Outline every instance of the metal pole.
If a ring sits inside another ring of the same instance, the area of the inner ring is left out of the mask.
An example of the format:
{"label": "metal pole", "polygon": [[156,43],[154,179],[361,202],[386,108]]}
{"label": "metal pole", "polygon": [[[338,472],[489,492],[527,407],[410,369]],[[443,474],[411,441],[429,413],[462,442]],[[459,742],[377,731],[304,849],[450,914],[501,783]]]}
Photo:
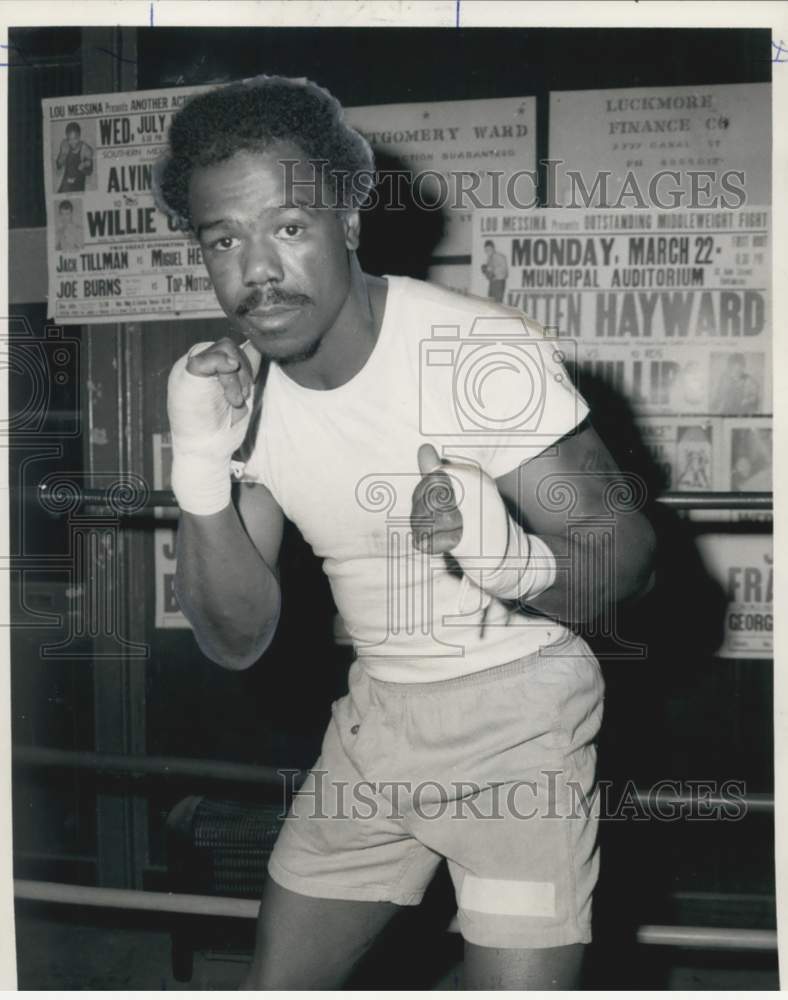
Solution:
{"label": "metal pole", "polygon": [[655,498],[664,505],[676,508],[685,509],[770,510],[773,505],[773,496],[771,492],[700,492],[696,493],[680,492],[667,492]]}
{"label": "metal pole", "polygon": [[215,781],[282,786],[283,782],[297,782],[306,773],[284,768],[285,778],[275,767],[210,760],[158,756],[113,754],[84,751],[67,751],[49,747],[19,746],[13,749],[13,763],[20,766],[49,768],[57,767],[96,771],[105,774],[120,775],[136,779],[152,776],[168,778],[193,778]]}
{"label": "metal pole", "polygon": [[[14,880],[14,892],[17,899],[30,901],[131,910],[191,914],[196,915],[256,919],[260,903],[255,900],[227,897],[102,888],[25,880]],[[691,927],[646,925],[638,929],[637,940],[639,944],[727,951],[769,951],[777,948],[777,931],[734,928]]]}
{"label": "metal pole", "polygon": [[728,806],[737,811],[743,808],[745,813],[768,813],[774,811],[774,796],[766,793],[752,793],[736,798],[730,798],[720,795],[709,795],[702,798],[662,791],[656,793],[640,789],[635,792],[639,804],[647,810],[655,806],[678,805],[686,805],[698,809],[702,806],[704,810],[710,811]]}
{"label": "metal pole", "polygon": [[[655,498],[662,504],[677,509],[770,510],[773,506],[773,494],[769,492],[666,492]],[[117,512],[126,517],[151,513],[154,507],[169,508],[171,516],[177,516],[177,502],[171,490],[165,489],[155,490],[151,489],[139,494],[139,500],[127,499]],[[105,508],[115,502],[102,489],[88,487],[80,490],[79,502],[88,506]],[[42,502],[49,489],[48,484],[41,482],[36,493],[37,502]]]}
{"label": "metal pole", "polygon": [[768,951],[777,949],[777,932],[773,930],[765,930],[734,928],[692,927],[678,927],[655,925],[645,925],[638,928],[637,939],[639,944],[662,946],[731,951]]}
{"label": "metal pole", "polygon": [[131,910],[256,919],[260,903],[256,900],[226,897],[156,892],[98,887],[79,886],[60,883],[25,880],[14,880],[14,892],[16,899],[41,902]]}

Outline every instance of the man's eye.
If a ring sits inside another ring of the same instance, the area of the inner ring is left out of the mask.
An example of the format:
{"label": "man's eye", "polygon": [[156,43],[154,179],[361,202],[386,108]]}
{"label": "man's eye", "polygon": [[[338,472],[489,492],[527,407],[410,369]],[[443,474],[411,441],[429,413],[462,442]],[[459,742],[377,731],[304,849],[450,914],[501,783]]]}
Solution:
{"label": "man's eye", "polygon": [[279,231],[290,239],[297,237],[302,233],[305,227],[299,224],[291,223],[282,226]]}
{"label": "man's eye", "polygon": [[235,237],[227,236],[223,236],[211,242],[210,247],[213,250],[222,251],[226,251],[234,248],[239,243]]}

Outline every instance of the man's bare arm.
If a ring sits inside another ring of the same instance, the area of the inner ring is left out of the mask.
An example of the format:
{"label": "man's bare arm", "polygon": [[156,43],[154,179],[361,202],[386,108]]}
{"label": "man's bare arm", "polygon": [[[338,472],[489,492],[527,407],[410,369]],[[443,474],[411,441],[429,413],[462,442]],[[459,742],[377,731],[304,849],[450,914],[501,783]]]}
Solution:
{"label": "man's bare arm", "polygon": [[[650,522],[639,510],[611,510],[609,499],[614,484],[620,484],[622,496],[628,489],[622,474],[593,427],[587,425],[552,448],[495,481],[511,513],[526,531],[540,537],[555,554],[559,567],[554,584],[527,604],[560,621],[577,622],[596,618],[614,603],[635,597],[647,590],[652,578],[655,538]],[[612,526],[612,572],[604,572],[600,556],[611,537]],[[571,504],[549,502],[551,494],[554,500],[571,497]]]}
{"label": "man's bare arm", "polygon": [[176,362],[169,375],[167,402],[173,449],[172,486],[181,508],[177,545],[176,593],[183,611],[191,623],[199,646],[208,657],[229,669],[243,669],[255,662],[269,645],[279,620],[280,594],[275,571],[282,534],[283,515],[273,496],[262,486],[242,487],[238,511],[232,501],[231,458],[247,434],[250,415],[248,405],[261,357],[248,343],[239,345],[228,336],[212,343],[198,344]]}
{"label": "man's bare arm", "polygon": [[192,625],[197,642],[206,656],[228,669],[245,669],[258,660],[273,639],[279,619],[280,593],[276,570],[283,529],[283,514],[266,487],[242,485],[238,511],[233,503],[218,513],[205,516],[182,512],[178,529],[175,589],[180,606]]}

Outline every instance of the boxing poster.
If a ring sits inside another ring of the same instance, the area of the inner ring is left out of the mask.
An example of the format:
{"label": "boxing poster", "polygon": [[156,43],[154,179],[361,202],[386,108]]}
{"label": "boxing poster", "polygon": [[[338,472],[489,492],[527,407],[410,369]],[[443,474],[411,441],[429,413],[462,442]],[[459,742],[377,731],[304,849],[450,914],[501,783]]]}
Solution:
{"label": "boxing poster", "polygon": [[[739,226],[749,212],[771,204],[771,87],[765,83],[552,92],[550,98],[547,202],[566,206],[604,206],[626,218],[643,207],[658,218],[677,220],[673,233],[692,239],[705,236],[714,265],[703,288],[710,294],[693,294],[696,316],[688,315],[688,325],[709,351],[697,364],[683,352],[679,339],[660,360],[670,367],[671,399],[660,404],[662,413],[709,413],[710,454],[714,455],[713,489],[722,491],[771,490],[771,407],[770,373],[769,264],[770,223]],[[639,296],[622,295],[611,309],[601,307],[596,319],[599,338],[616,323],[629,355],[622,367],[637,364],[635,337],[652,300],[643,297],[642,321],[632,320]],[[771,520],[771,511],[691,512],[695,520]],[[649,444],[658,447],[674,433],[667,422],[648,418],[640,423]],[[724,317],[740,307],[744,316],[751,307],[763,315],[754,328],[746,322],[737,335]],[[672,489],[691,490],[698,475],[685,476],[679,488],[670,460]],[[657,414],[653,399],[646,405],[636,398],[638,410]],[[689,308],[689,286],[674,301]],[[661,381],[660,369],[656,365],[653,378]],[[663,438],[654,438],[655,428],[662,431]],[[697,227],[706,219],[704,232]]]}
{"label": "boxing poster", "polygon": [[512,212],[476,212],[472,255],[471,292],[521,309],[532,318],[563,335],[587,344],[685,347],[696,343],[764,349],[769,340],[770,212],[767,206],[667,212],[651,209],[627,211],[558,208]]}
{"label": "boxing poster", "polygon": [[772,423],[770,418],[752,418],[744,420],[731,418],[722,421],[722,438],[724,450],[724,465],[728,478],[719,486],[722,490],[754,492],[770,491],[772,487]]}
{"label": "boxing poster", "polygon": [[637,415],[744,415],[757,414],[771,409],[771,383],[766,351],[739,351],[726,345],[714,349],[696,342],[674,347],[669,345],[647,347],[616,344],[598,344],[581,341],[577,346],[577,359],[586,377],[600,382],[608,389],[625,397]]}
{"label": "boxing poster", "polygon": [[470,292],[521,309],[555,335],[573,340],[582,369],[625,396],[637,415],[750,416],[771,413],[769,208],[765,205],[670,212],[558,208],[517,212],[478,212],[475,217]]}
{"label": "boxing poster", "polygon": [[209,88],[192,87],[42,100],[46,208],[49,314],[57,323],[70,324],[149,320],[164,317],[194,318],[220,315],[198,246],[181,232],[172,228],[166,216],[155,207],[152,191],[152,165],[166,145],[166,134],[172,116],[188,95]]}
{"label": "boxing poster", "polygon": [[[770,492],[772,488],[772,423],[770,417],[725,418],[685,416],[643,416],[636,418],[638,434],[656,469],[663,490],[677,492]],[[767,510],[750,511],[746,510],[690,511],[691,519],[705,521],[742,521],[767,523],[772,521],[772,512]]]}
{"label": "boxing poster", "polygon": [[[434,215],[438,214],[443,232],[432,249],[433,257],[468,256],[471,251],[473,213],[481,208],[514,208],[516,194],[511,179],[517,177],[517,191],[528,189],[535,194],[536,138],[536,102],[534,97],[521,97],[347,107],[346,120],[367,138],[375,153],[378,172],[377,198],[385,199],[388,211],[409,205]],[[451,285],[458,284],[455,274]],[[437,280],[430,271],[430,280]]]}
{"label": "boxing poster", "polygon": [[[772,457],[772,418],[768,417],[731,418],[721,418],[719,438],[721,445],[721,454],[719,465],[721,473],[715,488],[723,491],[768,492],[773,490]],[[710,511],[702,519],[708,521],[713,519],[755,523],[772,523],[774,513],[770,510],[747,510],[729,511],[727,519],[721,516],[724,512],[717,512],[717,518],[709,517]],[[695,519],[700,520],[700,512],[695,512]]]}
{"label": "boxing poster", "polygon": [[771,659],[773,654],[773,547],[771,534],[753,535],[710,533],[698,537],[698,548],[707,571],[724,589],[728,599],[725,615],[723,643],[715,655],[725,658]]}
{"label": "boxing poster", "polygon": [[721,468],[720,451],[720,421],[713,419],[682,417],[651,418],[645,417],[637,421],[638,432],[659,474],[663,489],[667,491],[709,492],[718,489]]}
{"label": "boxing poster", "polygon": [[[768,492],[772,490],[772,434],[771,417],[740,418],[647,416],[636,418],[637,431],[656,471],[662,490],[672,492]],[[772,523],[772,510],[689,510],[681,512],[690,520],[700,522],[755,523]]]}
{"label": "boxing poster", "polygon": [[771,86],[765,83],[711,85],[554,92],[550,95],[549,136],[551,196],[569,207],[596,184],[607,186],[606,203],[614,207],[631,207],[634,181],[652,205],[661,200],[665,205],[674,199],[672,191],[681,191],[686,204],[704,197],[703,191],[719,183],[746,190],[748,204],[771,204]]}
{"label": "boxing poster", "polygon": [[[176,532],[175,521],[177,509],[155,508],[155,517],[169,523],[163,523],[154,529],[155,605],[155,618],[154,623],[156,628],[190,628],[189,623],[181,611],[175,595],[174,584],[176,566],[175,551]],[[153,487],[157,490],[170,488],[172,457],[170,433],[153,433]]]}

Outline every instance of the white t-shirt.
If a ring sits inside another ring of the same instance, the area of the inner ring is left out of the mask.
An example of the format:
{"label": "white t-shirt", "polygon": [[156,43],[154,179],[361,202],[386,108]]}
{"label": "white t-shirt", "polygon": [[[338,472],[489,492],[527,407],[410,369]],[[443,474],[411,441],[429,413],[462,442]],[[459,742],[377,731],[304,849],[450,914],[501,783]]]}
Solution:
{"label": "white t-shirt", "polygon": [[461,457],[479,465],[494,479],[516,468],[576,427],[589,411],[570,382],[554,341],[546,340],[540,327],[515,310],[408,278],[390,276],[384,316],[377,343],[364,366],[350,381],[330,391],[299,386],[273,362],[269,368],[257,441],[243,478],[264,483],[324,564],[336,604],[363,664],[376,678],[401,682],[426,682],[458,676],[512,661],[560,638],[565,628],[554,621],[514,611],[476,590],[441,557],[422,554],[412,544],[410,517],[412,492],[420,480],[416,455],[421,444],[432,443],[443,457]]}

